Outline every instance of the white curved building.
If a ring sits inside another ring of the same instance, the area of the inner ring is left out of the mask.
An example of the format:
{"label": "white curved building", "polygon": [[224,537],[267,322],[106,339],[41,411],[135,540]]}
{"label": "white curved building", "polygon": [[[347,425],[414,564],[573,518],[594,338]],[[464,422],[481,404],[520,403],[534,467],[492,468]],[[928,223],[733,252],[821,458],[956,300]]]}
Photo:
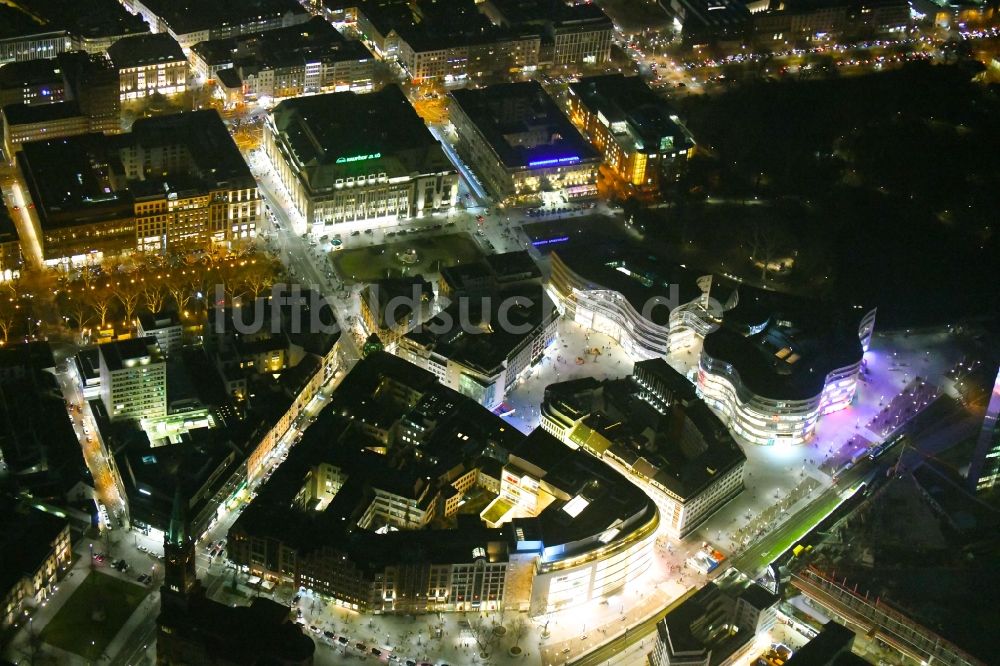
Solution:
{"label": "white curved building", "polygon": [[617,341],[634,361],[664,357],[673,350],[686,347],[718,326],[718,314],[711,306],[712,275],[701,276],[666,262],[660,263],[653,257],[635,252],[603,251],[601,258],[576,250],[551,252],[551,271],[548,287],[550,295],[565,315],[589,330],[605,334]]}
{"label": "white curved building", "polygon": [[848,407],[856,394],[858,374],[874,328],[876,310],[856,307],[848,309],[824,309],[822,305],[793,302],[787,296],[743,288],[737,306],[727,312],[722,326],[705,337],[699,366],[698,389],[704,400],[724,418],[733,432],[749,442],[762,445],[802,443],[811,437],[821,416]]}

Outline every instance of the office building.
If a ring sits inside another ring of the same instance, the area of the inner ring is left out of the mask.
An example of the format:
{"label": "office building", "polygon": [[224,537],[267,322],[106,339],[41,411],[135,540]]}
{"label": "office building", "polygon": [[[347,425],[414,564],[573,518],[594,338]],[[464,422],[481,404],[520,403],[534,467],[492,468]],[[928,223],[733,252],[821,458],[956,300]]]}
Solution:
{"label": "office building", "polygon": [[546,348],[556,337],[558,311],[538,284],[507,289],[478,297],[458,297],[440,313],[400,339],[396,354],[414,364],[433,373],[441,383],[489,409],[498,408],[521,374],[540,359]]}
{"label": "office building", "polygon": [[103,54],[114,41],[130,35],[147,33],[150,29],[141,18],[130,13],[117,0],[89,0],[83,3],[72,0],[21,0],[16,3],[7,3],[0,7],[0,64],[46,58],[51,59],[66,51],[81,50],[94,55]]}
{"label": "office building", "polygon": [[345,92],[285,100],[276,106],[267,118],[263,147],[298,211],[305,217],[309,230],[316,234],[350,223],[361,225],[383,219],[400,220],[420,216],[424,213],[452,208],[457,202],[458,175],[439,144],[430,133],[398,87],[392,84],[378,92],[362,95]]}
{"label": "office building", "polygon": [[608,247],[599,257],[588,250],[567,247],[552,252],[548,292],[566,317],[587,329],[605,334],[614,339],[633,360],[660,358],[678,350],[688,348],[717,327],[730,292],[712,276],[684,268],[637,249]]}
{"label": "office building", "polygon": [[1,109],[3,136],[3,147],[6,155],[13,155],[25,142],[49,139],[55,139],[83,134],[91,131],[91,120],[81,112],[78,104],[74,102],[62,102],[48,105],[28,106],[24,104],[8,105]]}
{"label": "office building", "polygon": [[702,401],[695,399],[695,386],[661,359],[636,362],[632,377],[600,382],[590,377],[547,385],[541,409],[541,427],[571,448],[583,450],[642,480],[658,495],[661,518],[669,535],[680,539],[692,533],[714,512],[742,492],[745,457],[723,424]]}
{"label": "office building", "polygon": [[541,37],[537,30],[512,30],[493,25],[473,0],[458,0],[444,4],[423,1],[407,2],[396,0],[381,2],[366,0],[328,0],[324,4],[324,13],[329,20],[353,27],[376,56],[384,60],[396,62],[413,82],[432,81],[444,84],[459,83],[468,80],[533,71],[537,68]]}
{"label": "office building", "polygon": [[69,138],[25,143],[16,160],[35,204],[41,228],[40,242],[45,263],[56,266],[99,261],[102,256],[116,256],[138,251],[166,253],[176,248],[239,244],[255,236],[262,206],[255,180],[216,111],[208,110],[136,120],[130,133],[112,136],[91,133]]}
{"label": "office building", "polygon": [[[614,593],[648,569],[659,518],[655,504],[628,480],[585,452],[573,452],[539,429],[526,438],[483,407],[436,382],[433,375],[387,353],[374,352],[357,364],[332,397],[330,403],[232,527],[227,541],[231,559],[268,581],[290,583],[331,598],[338,605],[361,611],[412,613],[443,611],[493,611],[503,607],[538,614],[579,605]],[[463,511],[464,498],[493,497],[482,512]]]}
{"label": "office building", "polygon": [[569,2],[537,2],[533,0],[485,0],[481,9],[497,25],[527,31],[537,31],[541,36],[539,63],[542,67],[553,66],[574,73],[581,71],[584,67],[604,64],[610,61],[614,29],[613,23],[597,4]]}
{"label": "office building", "polygon": [[65,86],[63,77],[60,72],[59,61],[52,57],[13,62],[0,66],[0,108],[13,104],[40,105],[63,101],[65,97]]}
{"label": "office building", "polygon": [[178,314],[174,311],[164,311],[156,313],[145,311],[139,314],[137,318],[137,337],[154,337],[164,357],[170,358],[180,351],[182,344],[182,325]]}
{"label": "office building", "polygon": [[191,47],[191,61],[195,72],[206,79],[216,79],[224,88],[235,87],[232,101],[248,101],[267,97],[274,98],[295,97],[307,94],[348,91],[365,92],[373,88],[374,58],[361,42],[345,40],[324,18],[314,17],[306,23],[256,34],[202,42]]}
{"label": "office building", "polygon": [[698,389],[705,401],[725,419],[733,432],[746,441],[760,445],[799,444],[811,438],[820,416],[849,406],[855,397],[859,370],[873,334],[876,310],[872,308],[802,301],[786,295],[740,286],[735,306],[725,312],[721,326],[705,336],[699,366]]}
{"label": "office building", "polygon": [[543,191],[568,198],[576,198],[595,194],[597,173],[600,157],[545,92],[539,83],[532,81],[496,85],[481,89],[464,89],[451,91],[451,119],[459,138],[458,151],[473,168],[476,175],[489,192],[498,200],[516,201],[539,198]]}
{"label": "office building", "polygon": [[2,609],[0,628],[5,631],[17,629],[27,621],[28,613],[47,601],[55,591],[55,586],[72,565],[72,545],[68,519],[6,497],[0,501],[0,572],[0,602]]}
{"label": "office building", "polygon": [[694,140],[683,128],[674,110],[639,77],[626,77],[619,74],[583,78],[569,86],[569,118],[603,156],[601,175],[607,180],[608,190],[623,199],[633,196],[653,197],[676,178],[694,149]]}
{"label": "office building", "polygon": [[[120,130],[120,111],[118,74],[110,60],[105,54],[89,54],[83,51],[67,51],[54,57],[12,63],[0,67],[0,108],[13,107],[6,115],[11,117],[11,138],[7,143],[10,150],[16,150],[18,145],[26,141],[73,134],[55,134],[61,122],[70,117],[83,116],[88,120],[86,131],[103,132],[116,132]],[[23,107],[45,107],[24,112]]]}
{"label": "office building", "polygon": [[971,488],[980,493],[986,493],[994,491],[1000,484],[1000,373],[999,371],[989,399],[982,426],[977,439],[967,479]]}
{"label": "office building", "polygon": [[777,598],[755,583],[741,584],[730,581],[708,583],[680,604],[674,607],[657,623],[654,647],[649,656],[650,666],[728,666],[747,662],[754,656],[751,652],[757,636],[767,631],[775,623]]}
{"label": "office building", "polygon": [[125,420],[154,419],[166,416],[167,408],[166,365],[156,339],[152,336],[105,343],[99,346],[100,359],[101,399],[112,421]]}
{"label": "office building", "polygon": [[120,97],[122,101],[130,101],[147,97],[154,94],[173,95],[187,91],[188,62],[179,44],[170,35],[162,33],[129,37],[119,40],[108,48],[108,55],[119,74],[120,86]]}
{"label": "office building", "polygon": [[878,35],[903,32],[910,27],[912,20],[910,4],[902,0],[819,0],[797,1],[765,4],[765,9],[751,13],[751,21],[755,39],[764,44],[777,42],[783,45],[792,40],[807,38],[822,38],[826,39],[840,37],[850,40]]}
{"label": "office building", "polygon": [[188,49],[201,42],[258,33],[305,23],[311,16],[296,0],[125,0],[124,4],[133,12],[139,15],[149,24],[151,33],[169,33],[183,48]]}

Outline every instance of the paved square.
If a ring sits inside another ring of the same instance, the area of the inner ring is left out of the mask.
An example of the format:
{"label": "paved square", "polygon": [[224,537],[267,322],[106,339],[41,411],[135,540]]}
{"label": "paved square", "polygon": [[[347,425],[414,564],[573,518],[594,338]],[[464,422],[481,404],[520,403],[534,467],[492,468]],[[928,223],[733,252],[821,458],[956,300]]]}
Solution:
{"label": "paved square", "polygon": [[337,272],[345,283],[372,282],[378,279],[406,275],[427,275],[438,272],[440,267],[475,261],[483,255],[473,238],[466,233],[422,237],[409,234],[402,240],[384,244],[335,251],[330,259]]}

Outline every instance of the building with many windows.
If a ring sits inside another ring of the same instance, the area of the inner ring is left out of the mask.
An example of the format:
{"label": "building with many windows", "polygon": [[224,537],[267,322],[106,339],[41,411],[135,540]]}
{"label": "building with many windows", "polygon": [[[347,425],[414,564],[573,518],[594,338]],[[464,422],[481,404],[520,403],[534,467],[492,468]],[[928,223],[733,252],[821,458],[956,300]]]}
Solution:
{"label": "building with many windows", "polygon": [[175,247],[241,243],[255,236],[262,208],[254,179],[216,110],[206,110],[136,120],[130,133],[111,136],[91,133],[67,138],[24,143],[16,159],[37,210],[41,231],[40,238],[44,260],[48,265],[75,264],[97,261],[104,255],[119,255],[137,251],[167,252]]}
{"label": "building with many windows", "polygon": [[5,498],[0,504],[0,549],[3,565],[0,570],[0,603],[2,610],[0,629],[14,630],[27,620],[28,612],[43,604],[56,589],[56,585],[72,564],[72,548],[69,521],[35,506],[22,505],[15,501]]}
{"label": "building with many windows", "polygon": [[369,91],[373,88],[374,58],[361,42],[345,40],[323,17],[313,17],[308,22],[255,34],[201,42],[191,47],[191,61],[195,72],[206,79],[217,79],[220,85],[227,88],[232,78],[238,88],[232,96],[235,101],[252,100],[262,97],[283,98],[323,92]]}
{"label": "building with many windows", "polygon": [[101,380],[101,398],[111,421],[153,419],[165,416],[167,412],[166,373],[166,363],[154,336],[104,343],[98,347],[100,362],[99,368]]}
{"label": "building with many windows", "polygon": [[742,583],[733,578],[708,583],[671,608],[664,618],[657,623],[655,643],[648,659],[651,666],[727,666],[746,663],[757,656],[752,652],[759,645],[755,639],[769,630],[776,622],[776,609],[779,597],[772,594],[756,583]]}
{"label": "building with many windows", "polygon": [[452,90],[450,117],[459,137],[458,151],[471,166],[486,189],[498,200],[513,200],[538,197],[544,191],[556,192],[568,198],[595,195],[597,173],[600,157],[549,97],[537,81],[494,85],[481,89]]}
{"label": "building with many windows", "polygon": [[261,33],[266,31],[305,23],[311,16],[296,0],[185,0],[125,0],[122,4],[143,18],[149,25],[151,33],[169,33],[183,48],[188,49],[200,42]]}
{"label": "building with many windows", "polygon": [[180,46],[170,35],[161,33],[128,37],[116,42],[108,48],[108,55],[118,71],[120,80],[120,96],[122,101],[141,99],[154,94],[173,95],[187,91],[188,61]]}
{"label": "building with many windows", "polygon": [[624,472],[636,476],[657,492],[661,514],[667,533],[676,538],[683,538],[693,532],[712,514],[742,491],[745,457],[723,424],[695,394],[695,386],[661,359],[636,362],[632,377],[600,382],[590,377],[546,386],[540,426],[572,449],[581,449],[616,466]]}
{"label": "building with many windows", "polygon": [[550,254],[551,270],[547,290],[566,317],[588,329],[611,336],[633,360],[659,358],[679,349],[689,347],[717,326],[730,293],[724,285],[716,285],[712,275],[703,275],[635,249],[608,247],[599,258],[587,249],[564,247]]}
{"label": "building with many windows", "polygon": [[[636,485],[585,452],[572,452],[540,429],[527,438],[476,403],[437,383],[433,375],[391,355],[375,351],[353,368],[316,421],[229,531],[229,556],[253,575],[306,588],[351,609],[382,612],[489,611],[504,607],[539,614],[612,594],[648,569],[659,516],[655,505]],[[495,497],[481,513],[462,509],[469,497]]]}
{"label": "building with many windows", "polygon": [[610,61],[613,35],[613,23],[597,4],[569,2],[537,2],[533,0],[484,0],[481,9],[496,25],[515,28],[525,31],[536,30],[541,36],[539,61],[542,66],[555,66],[571,72],[579,72],[583,67],[603,64]]}
{"label": "building with many windows", "polygon": [[1000,485],[1000,371],[992,388],[982,426],[972,458],[968,475],[969,484],[974,491],[984,493],[991,492]]}
{"label": "building with many windows", "polygon": [[392,84],[377,92],[363,95],[344,92],[285,100],[278,104],[267,118],[263,147],[297,209],[306,219],[309,230],[318,233],[347,223],[369,223],[381,218],[402,219],[417,217],[426,212],[451,209],[457,202],[458,175],[439,144],[430,133],[398,87]]}
{"label": "building with many windows", "polygon": [[677,176],[684,162],[693,154],[694,142],[674,112],[659,95],[655,94],[641,78],[614,74],[582,78],[569,86],[569,118],[603,155],[602,175],[609,180],[609,189],[623,198],[634,195],[654,196]]}
{"label": "building with many windows", "polygon": [[821,415],[848,407],[855,397],[859,372],[874,329],[876,309],[862,306],[839,307],[833,304],[800,301],[786,295],[740,286],[735,307],[726,311],[721,326],[704,337],[698,376],[698,389],[705,401],[725,419],[733,432],[746,441],[762,445],[802,443],[811,437]]}
{"label": "building with many windows", "polygon": [[440,382],[489,409],[498,408],[523,372],[538,361],[555,337],[559,312],[539,285],[526,285],[507,289],[479,296],[462,296],[455,298],[441,313],[401,337],[396,354],[410,362],[433,373]]}

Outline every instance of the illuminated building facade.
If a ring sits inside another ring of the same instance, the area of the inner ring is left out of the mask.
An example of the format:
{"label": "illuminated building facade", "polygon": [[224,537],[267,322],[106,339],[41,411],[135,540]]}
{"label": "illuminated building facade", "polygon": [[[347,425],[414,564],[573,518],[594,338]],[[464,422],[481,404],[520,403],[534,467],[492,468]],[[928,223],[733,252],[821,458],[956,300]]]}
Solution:
{"label": "illuminated building facade", "polygon": [[101,386],[101,398],[111,421],[127,420],[154,419],[167,416],[166,363],[154,336],[105,343],[99,346]]}
{"label": "illuminated building facade", "polygon": [[633,360],[659,358],[690,345],[718,326],[720,314],[712,304],[712,275],[702,276],[672,264],[655,261],[646,253],[610,249],[599,259],[591,253],[567,248],[551,252],[551,268],[548,291],[566,317],[590,330],[602,333],[614,339]]}
{"label": "illuminated building facade", "polygon": [[457,203],[458,175],[440,147],[397,86],[393,85],[366,95],[344,92],[286,100],[277,105],[268,117],[263,147],[297,209],[306,219],[310,232],[319,233],[345,223],[363,223],[385,218],[404,219],[421,216],[424,212],[450,209]]}
{"label": "illuminated building facade", "polygon": [[310,14],[295,0],[256,0],[250,4],[242,0],[199,0],[196,11],[192,10],[191,6],[171,0],[126,0],[125,4],[132,12],[141,15],[154,33],[168,33],[184,48],[190,48],[200,42],[258,33],[301,24],[309,20]]}
{"label": "illuminated building facade", "polygon": [[29,610],[43,605],[54,591],[59,580],[72,564],[72,548],[69,522],[63,514],[57,515],[34,506],[20,505],[5,499],[2,503],[0,514],[0,541],[5,557],[4,587],[0,589],[0,628],[7,630],[21,626],[26,621]]}
{"label": "illuminated building facade", "polygon": [[604,156],[602,167],[615,184],[614,189],[624,196],[636,194],[651,196],[677,176],[680,166],[693,154],[694,142],[691,136],[682,128],[676,115],[660,96],[656,95],[640,77],[627,77],[619,74],[583,78],[569,86],[568,106],[570,119]]}
{"label": "illuminated building facade", "polygon": [[848,407],[854,398],[857,388],[857,378],[874,329],[876,310],[856,306],[834,313],[822,309],[837,307],[795,302],[789,297],[742,287],[735,307],[725,313],[722,326],[705,337],[699,367],[698,388],[705,401],[726,419],[731,430],[746,441],[763,445],[802,443],[811,437],[821,416]]}
{"label": "illuminated building facade", "polygon": [[596,195],[596,179],[600,157],[566,118],[536,81],[495,85],[482,89],[464,89],[452,91],[450,117],[459,137],[458,152],[467,160],[486,189],[498,200],[513,200],[538,197],[542,191],[556,191],[568,198]]}
{"label": "illuminated building facade", "polygon": [[588,377],[547,386],[541,409],[542,415],[541,427],[572,449],[581,449],[612,464],[625,473],[640,478],[656,493],[665,529],[674,538],[683,538],[695,530],[712,514],[742,491],[745,457],[723,424],[701,400],[695,399],[695,386],[661,359],[636,362],[632,377],[601,382]]}
{"label": "illuminated building facade", "polygon": [[978,492],[984,493],[994,491],[1000,484],[1000,373],[999,371],[992,390],[981,430],[977,442],[970,467],[968,478],[971,488]]}
{"label": "illuminated building facade", "polygon": [[[589,453],[571,451],[540,429],[526,437],[477,404],[438,383],[433,375],[385,352],[373,352],[356,366],[333,395],[328,406],[229,531],[229,557],[251,574],[311,590],[351,609],[381,612],[489,611],[503,607],[538,613],[571,607],[615,592],[649,568],[659,516],[655,505],[639,488]],[[474,488],[496,494],[496,499],[479,514],[462,511],[460,499]],[[431,520],[450,527],[426,528]]]}
{"label": "illuminated building facade", "polygon": [[108,47],[108,55],[119,73],[120,83],[120,96],[122,101],[141,99],[157,93],[167,96],[185,92],[187,88],[188,62],[179,44],[169,34],[151,34],[123,38]]}
{"label": "illuminated building facade", "polygon": [[499,406],[522,373],[541,358],[545,349],[555,338],[559,313],[540,286],[506,290],[481,298],[457,298],[440,314],[400,338],[397,355],[435,375],[440,382],[491,410]]}
{"label": "illuminated building facade", "polygon": [[191,60],[194,71],[206,79],[217,79],[220,85],[227,87],[229,78],[236,79],[236,101],[251,100],[263,97],[292,97],[323,92],[368,91],[373,87],[374,57],[360,42],[346,40],[322,17],[314,17],[306,23],[251,35],[201,42],[191,48]]}
{"label": "illuminated building facade", "polygon": [[40,219],[42,255],[48,265],[79,264],[99,261],[101,257],[141,251],[167,252],[177,246],[239,243],[255,237],[262,208],[255,180],[216,111],[206,110],[136,120],[130,133],[113,136],[91,133],[68,138],[25,143],[16,157]]}

